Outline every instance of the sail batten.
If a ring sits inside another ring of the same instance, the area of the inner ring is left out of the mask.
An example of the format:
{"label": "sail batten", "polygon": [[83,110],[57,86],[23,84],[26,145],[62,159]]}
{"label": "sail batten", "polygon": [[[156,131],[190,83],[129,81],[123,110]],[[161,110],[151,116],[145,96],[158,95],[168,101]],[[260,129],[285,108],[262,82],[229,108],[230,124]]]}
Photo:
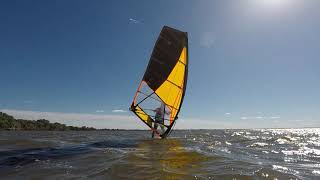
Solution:
{"label": "sail batten", "polygon": [[[188,38],[187,33],[164,25],[156,42],[147,67],[141,82],[135,95],[130,109],[147,125],[154,131],[162,137],[166,137],[169,133],[178,117],[179,111],[180,111],[186,88],[188,69]],[[153,128],[154,123],[158,123],[156,119],[157,117],[156,109],[158,109],[163,106],[163,123],[161,129]]]}

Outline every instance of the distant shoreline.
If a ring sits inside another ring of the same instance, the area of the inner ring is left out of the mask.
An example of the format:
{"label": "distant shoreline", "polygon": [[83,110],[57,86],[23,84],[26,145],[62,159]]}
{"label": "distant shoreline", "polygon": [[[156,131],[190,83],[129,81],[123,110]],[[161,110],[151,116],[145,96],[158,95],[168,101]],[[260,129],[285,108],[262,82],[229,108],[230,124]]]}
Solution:
{"label": "distant shoreline", "polygon": [[97,130],[96,128],[83,126],[82,127],[68,126],[67,125],[55,122],[56,123],[50,123],[48,120],[44,119],[35,120],[15,119],[14,117],[2,112],[0,112],[0,130],[13,131],[90,131]]}
{"label": "distant shoreline", "polygon": [[[0,112],[0,131],[151,131],[147,129],[113,129],[115,128],[109,129],[98,129],[91,127],[81,126],[83,127],[68,126],[64,124],[58,123],[50,123],[48,120],[44,119],[35,120],[15,119],[14,117],[2,112]],[[221,129],[223,128],[211,129],[175,129],[175,131],[192,130],[245,130],[252,129],[250,130],[259,129],[313,129],[320,128],[320,127],[311,127],[291,128],[280,127],[278,128],[245,128],[247,129],[241,128],[229,128]]]}

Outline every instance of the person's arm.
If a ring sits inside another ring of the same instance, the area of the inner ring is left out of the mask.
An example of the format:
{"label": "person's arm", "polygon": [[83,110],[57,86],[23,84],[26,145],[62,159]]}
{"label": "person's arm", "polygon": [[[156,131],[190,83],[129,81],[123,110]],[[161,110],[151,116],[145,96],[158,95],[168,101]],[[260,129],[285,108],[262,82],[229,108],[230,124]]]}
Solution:
{"label": "person's arm", "polygon": [[159,108],[157,108],[151,111],[155,112],[158,112],[159,110]]}

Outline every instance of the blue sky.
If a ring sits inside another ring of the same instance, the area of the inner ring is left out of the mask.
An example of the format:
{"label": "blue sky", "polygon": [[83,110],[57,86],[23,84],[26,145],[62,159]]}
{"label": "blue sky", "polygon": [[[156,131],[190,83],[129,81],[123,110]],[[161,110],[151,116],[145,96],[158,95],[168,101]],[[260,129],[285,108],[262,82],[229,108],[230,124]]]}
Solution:
{"label": "blue sky", "polygon": [[[286,0],[192,1],[78,1],[0,1],[0,110],[13,113],[34,112],[36,117],[37,113],[45,112],[82,114],[92,114],[101,119],[119,117],[129,117],[130,121],[135,121],[131,113],[113,110],[127,110],[148,62],[156,39],[163,25],[174,27],[189,33],[189,58],[190,62],[187,92],[180,116],[181,121],[189,121],[191,127],[196,127],[199,122],[208,122],[211,128],[222,127],[236,128],[246,124],[250,127],[292,127],[320,126],[320,94],[320,63],[319,59],[320,49],[320,2],[315,0],[303,1]],[[107,121],[105,125],[93,123],[96,127],[109,127]],[[63,122],[73,123],[71,119],[64,119]]]}

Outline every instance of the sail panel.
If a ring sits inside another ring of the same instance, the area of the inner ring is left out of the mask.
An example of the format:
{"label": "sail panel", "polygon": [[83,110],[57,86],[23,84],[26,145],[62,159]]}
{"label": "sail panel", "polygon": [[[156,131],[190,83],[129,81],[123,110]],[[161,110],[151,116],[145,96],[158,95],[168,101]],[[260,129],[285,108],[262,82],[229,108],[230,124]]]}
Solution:
{"label": "sail panel", "polygon": [[153,51],[146,71],[144,75],[143,80],[147,82],[151,89],[156,90],[167,78],[176,64],[180,56],[183,49],[186,45],[186,37],[187,39],[186,33],[182,32],[166,26],[162,30],[156,43]]}
{"label": "sail panel", "polygon": [[[184,64],[179,61],[177,61],[177,63],[170,74],[165,82],[155,91],[158,96],[167,104],[175,108],[176,109],[178,109],[180,104],[181,98],[177,100],[177,97],[179,97],[179,95],[183,93],[184,89],[184,81],[186,68]],[[184,58],[186,53],[186,48],[184,48],[181,54],[179,59],[180,61],[180,58]],[[181,62],[186,62],[186,60],[182,59]],[[175,116],[174,114],[173,119]]]}

